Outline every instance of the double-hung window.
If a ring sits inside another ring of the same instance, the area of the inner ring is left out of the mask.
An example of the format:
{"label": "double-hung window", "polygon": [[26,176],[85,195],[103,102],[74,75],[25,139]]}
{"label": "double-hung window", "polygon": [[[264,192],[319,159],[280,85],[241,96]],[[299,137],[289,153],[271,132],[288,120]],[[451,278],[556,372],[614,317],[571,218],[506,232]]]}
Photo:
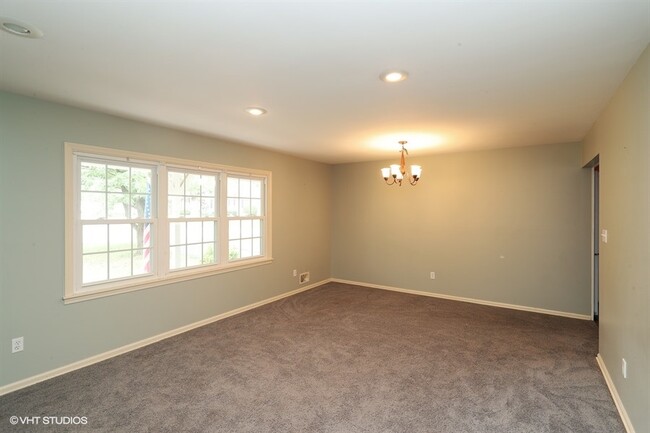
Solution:
{"label": "double-hung window", "polygon": [[66,143],[66,277],[65,300],[69,302],[155,286],[162,284],[268,263],[272,260],[270,236],[270,172],[174,158]]}
{"label": "double-hung window", "polygon": [[263,234],[264,220],[264,178],[247,176],[227,175],[227,207],[228,229],[228,256],[230,260],[239,260],[262,256],[264,249],[264,238]]}
{"label": "double-hung window", "polygon": [[149,165],[99,159],[84,156],[78,158],[79,187],[77,197],[78,230],[77,238],[80,266],[77,285],[89,289],[100,284],[112,281],[118,281],[142,275],[151,274],[152,247],[154,243],[152,236],[153,222],[151,211],[152,207],[152,183],[156,180],[155,167]]}
{"label": "double-hung window", "polygon": [[218,173],[205,173],[169,168],[167,172],[168,198],[167,203],[169,227],[169,270],[183,269],[196,266],[218,264],[218,257],[216,246],[218,227]]}

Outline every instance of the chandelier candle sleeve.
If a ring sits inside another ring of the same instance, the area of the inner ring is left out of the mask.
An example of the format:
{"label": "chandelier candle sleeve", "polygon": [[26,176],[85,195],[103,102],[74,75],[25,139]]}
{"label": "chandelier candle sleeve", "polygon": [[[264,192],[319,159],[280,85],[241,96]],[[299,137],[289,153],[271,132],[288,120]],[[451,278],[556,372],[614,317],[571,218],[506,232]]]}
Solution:
{"label": "chandelier candle sleeve", "polygon": [[401,186],[403,180],[407,179],[408,183],[415,186],[421,177],[422,167],[419,165],[412,165],[410,174],[406,170],[406,155],[408,155],[408,151],[405,147],[406,141],[400,141],[399,144],[401,145],[400,154],[400,164],[394,164],[381,169],[382,175],[387,185],[399,184],[397,186]]}

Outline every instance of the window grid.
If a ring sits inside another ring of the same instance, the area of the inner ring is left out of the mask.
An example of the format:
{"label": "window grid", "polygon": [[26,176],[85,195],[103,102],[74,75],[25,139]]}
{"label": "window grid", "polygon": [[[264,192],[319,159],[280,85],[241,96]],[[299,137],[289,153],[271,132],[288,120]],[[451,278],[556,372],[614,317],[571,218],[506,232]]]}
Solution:
{"label": "window grid", "polygon": [[[161,156],[82,145],[65,143],[66,213],[65,303],[161,285],[166,281],[181,281],[268,263],[271,259],[270,232],[267,226],[270,222],[265,203],[271,172],[251,170]],[[231,194],[237,205],[234,215],[228,216],[228,178],[237,179],[237,194]],[[176,269],[170,261],[172,247],[182,251],[182,260]],[[227,259],[231,240],[237,243],[238,257],[234,260]],[[187,183],[170,183],[170,179],[180,174]],[[229,224],[233,224],[232,240]]]}
{"label": "window grid", "polygon": [[228,228],[228,257],[230,261],[262,256],[264,252],[263,243],[263,229],[264,203],[263,199],[264,179],[252,177],[234,176],[228,175],[227,180],[227,206]]}
{"label": "window grid", "polygon": [[79,176],[80,192],[79,205],[81,256],[81,285],[86,286],[143,275],[151,274],[152,246],[151,183],[154,176],[154,167],[145,167],[138,165],[79,158]]}
{"label": "window grid", "polygon": [[169,253],[169,269],[172,271],[185,269],[193,267],[211,265],[219,263],[216,245],[217,241],[218,207],[218,173],[195,172],[186,170],[170,169],[167,176],[168,180]]}

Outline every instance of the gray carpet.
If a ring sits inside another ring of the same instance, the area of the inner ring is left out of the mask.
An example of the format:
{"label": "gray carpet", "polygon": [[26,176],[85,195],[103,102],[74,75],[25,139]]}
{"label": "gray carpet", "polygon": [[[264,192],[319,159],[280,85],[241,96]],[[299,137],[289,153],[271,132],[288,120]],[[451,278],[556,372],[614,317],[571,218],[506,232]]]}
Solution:
{"label": "gray carpet", "polygon": [[[597,327],[589,322],[332,283],[13,393],[0,398],[0,432],[45,431],[122,432],[359,432],[532,433],[555,432],[616,433],[625,431],[596,363]],[[9,425],[9,416],[87,416],[88,425],[68,427]]]}

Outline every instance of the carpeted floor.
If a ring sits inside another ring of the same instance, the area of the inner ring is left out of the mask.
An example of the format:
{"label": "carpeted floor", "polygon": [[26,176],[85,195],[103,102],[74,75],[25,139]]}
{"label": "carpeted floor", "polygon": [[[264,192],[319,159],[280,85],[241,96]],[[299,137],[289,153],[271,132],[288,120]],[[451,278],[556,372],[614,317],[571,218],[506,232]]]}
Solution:
{"label": "carpeted floor", "polygon": [[[596,362],[598,328],[591,322],[576,320],[332,283],[13,393],[0,398],[0,432],[45,431],[120,432],[217,432],[464,433],[625,432]],[[76,426],[10,425],[9,416],[86,416],[88,424]]]}

